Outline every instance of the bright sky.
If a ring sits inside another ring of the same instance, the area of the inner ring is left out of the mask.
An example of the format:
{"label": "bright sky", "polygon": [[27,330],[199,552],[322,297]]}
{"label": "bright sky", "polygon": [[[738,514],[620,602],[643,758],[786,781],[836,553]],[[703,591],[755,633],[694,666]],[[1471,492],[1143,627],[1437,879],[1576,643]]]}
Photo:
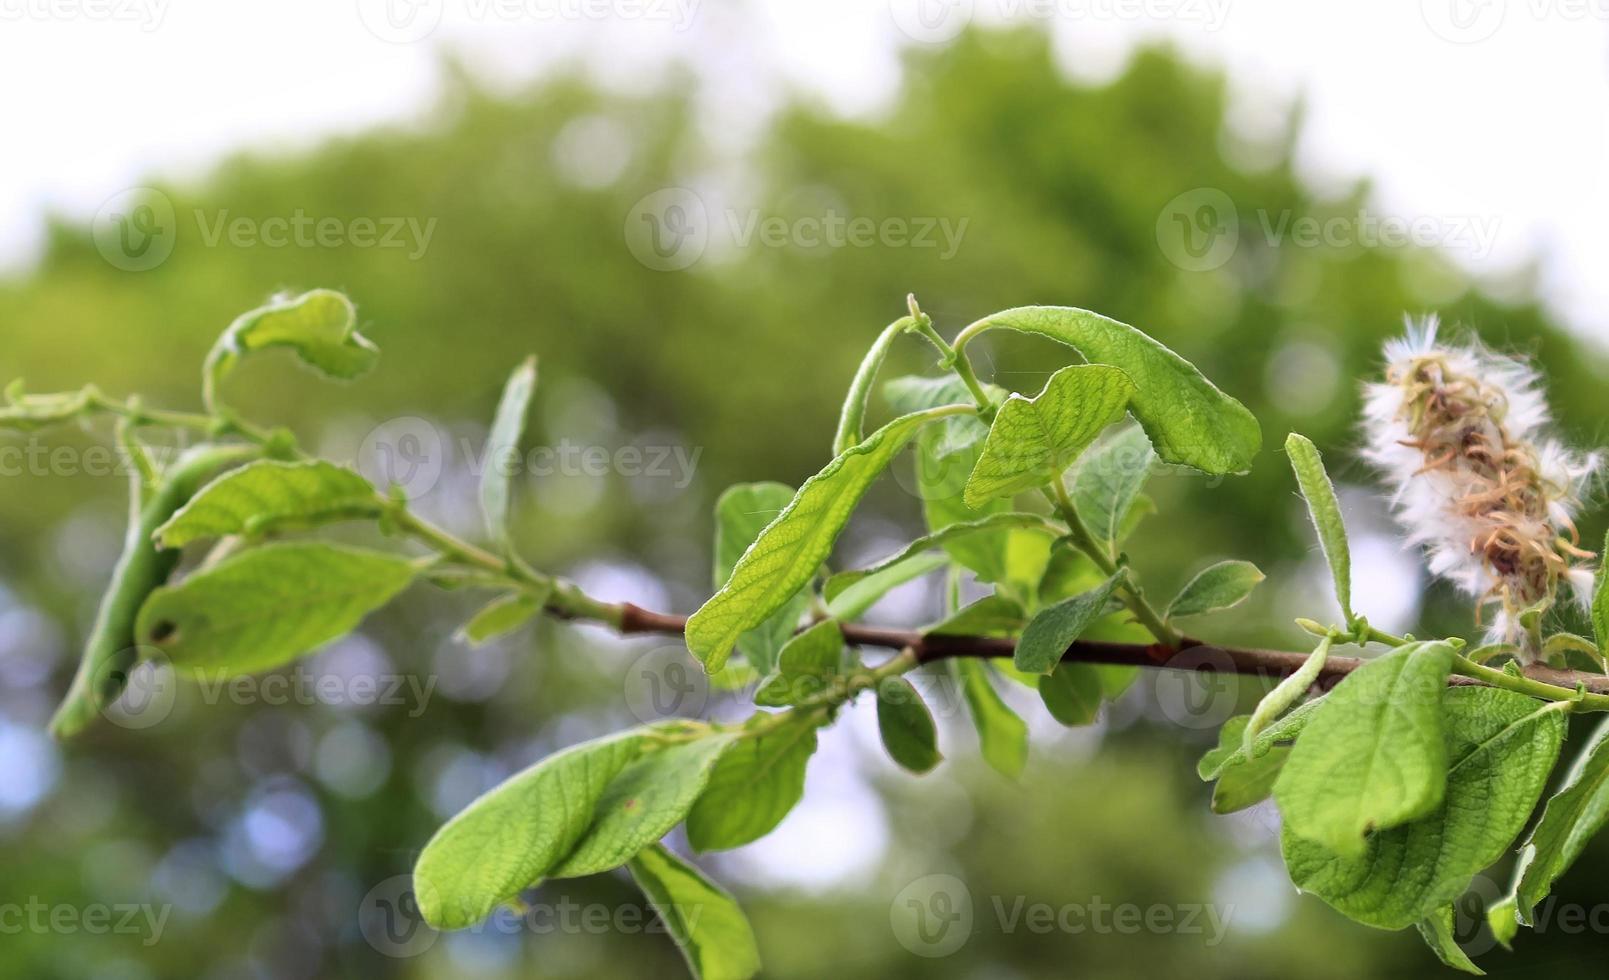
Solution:
{"label": "bright sky", "polygon": [[443,49],[456,49],[490,77],[515,83],[564,57],[585,56],[612,86],[647,88],[669,58],[685,57],[710,77],[734,79],[711,109],[732,117],[718,132],[749,132],[768,104],[760,80],[815,91],[845,113],[874,113],[894,91],[899,45],[942,42],[969,21],[1040,20],[1053,26],[1070,71],[1095,78],[1111,73],[1138,39],[1169,37],[1194,58],[1229,66],[1242,100],[1239,116],[1250,130],[1301,87],[1310,96],[1312,129],[1303,157],[1315,181],[1367,172],[1379,179],[1378,216],[1414,219],[1476,267],[1501,271],[1532,255],[1541,256],[1549,300],[1572,324],[1609,340],[1609,239],[1600,232],[1609,213],[1605,184],[1606,46],[1609,0],[1353,0],[1324,4],[1266,0],[779,0],[748,5],[701,0],[0,0],[0,73],[9,151],[0,160],[0,264],[25,263],[38,243],[42,216],[50,207],[87,217],[107,198],[151,173],[192,174],[239,145],[293,148],[371,123],[415,117],[430,101]]}

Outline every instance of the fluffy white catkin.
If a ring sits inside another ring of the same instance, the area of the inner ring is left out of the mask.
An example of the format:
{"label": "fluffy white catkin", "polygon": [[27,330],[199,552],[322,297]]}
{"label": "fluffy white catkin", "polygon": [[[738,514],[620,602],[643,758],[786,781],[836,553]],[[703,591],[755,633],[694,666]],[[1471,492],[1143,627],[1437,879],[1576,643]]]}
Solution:
{"label": "fluffy white catkin", "polygon": [[1408,323],[1405,336],[1385,344],[1386,380],[1365,386],[1365,457],[1379,468],[1393,490],[1392,505],[1411,546],[1424,549],[1431,572],[1448,579],[1477,600],[1477,620],[1486,605],[1496,606],[1488,638],[1517,645],[1526,663],[1537,656],[1538,632],[1521,626],[1521,612],[1551,605],[1565,581],[1582,600],[1590,596],[1594,572],[1576,563],[1593,555],[1580,549],[1573,520],[1587,482],[1599,464],[1598,456],[1573,453],[1547,434],[1551,421],[1536,371],[1521,361],[1492,352],[1472,341],[1451,344],[1440,341],[1435,318]]}

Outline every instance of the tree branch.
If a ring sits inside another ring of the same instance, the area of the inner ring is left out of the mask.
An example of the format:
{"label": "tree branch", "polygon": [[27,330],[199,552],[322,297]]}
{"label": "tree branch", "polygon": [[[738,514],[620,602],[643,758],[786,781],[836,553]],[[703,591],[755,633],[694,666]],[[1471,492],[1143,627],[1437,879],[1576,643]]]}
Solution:
{"label": "tree branch", "polygon": [[[1310,655],[1296,652],[1221,646],[1186,637],[1177,651],[1164,645],[1078,640],[1063,654],[1062,661],[1229,673],[1275,678],[1293,674]],[[959,657],[1008,658],[1014,654],[1015,642],[1004,638],[926,634],[916,631],[845,623],[841,629],[849,644],[897,650],[911,648],[921,664]],[[687,617],[651,611],[626,602],[620,606],[619,631],[624,634],[682,635]],[[1534,665],[1525,669],[1527,677],[1572,690],[1580,683],[1591,693],[1609,694],[1609,676],[1560,670]],[[1329,687],[1366,662],[1363,658],[1330,655],[1319,674],[1319,684]],[[1481,684],[1472,678],[1453,674],[1447,682],[1452,685]]]}

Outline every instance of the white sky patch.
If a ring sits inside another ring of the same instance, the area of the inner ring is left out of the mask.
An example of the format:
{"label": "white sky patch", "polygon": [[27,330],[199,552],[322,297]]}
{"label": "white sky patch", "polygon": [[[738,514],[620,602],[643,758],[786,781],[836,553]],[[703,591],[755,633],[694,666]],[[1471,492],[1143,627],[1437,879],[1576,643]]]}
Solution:
{"label": "white sky patch", "polygon": [[[684,58],[707,80],[712,145],[740,149],[782,91],[804,93],[843,113],[867,116],[888,105],[897,90],[900,46],[912,44],[914,0],[726,3],[703,0],[621,0],[615,17],[597,17],[598,5],[565,0],[292,0],[205,4],[184,0],[116,0],[119,17],[88,15],[76,0],[21,0],[0,10],[0,86],[26,95],[7,102],[8,152],[0,164],[0,267],[24,265],[35,254],[48,208],[86,219],[111,195],[148,178],[193,176],[239,147],[294,153],[327,136],[381,123],[413,120],[430,106],[446,51],[505,88],[569,61],[581,61],[611,90],[650,91],[673,59]],[[1609,241],[1598,232],[1609,212],[1605,141],[1609,104],[1602,5],[1497,1],[1472,8],[1481,17],[1464,28],[1447,19],[1452,0],[1368,0],[1320,8],[1274,0],[958,0],[941,6],[936,37],[949,37],[962,22],[1036,21],[1051,26],[1063,63],[1079,78],[1110,78],[1136,43],[1167,38],[1198,63],[1229,65],[1234,92],[1265,110],[1236,109],[1243,121],[1306,92],[1309,128],[1300,153],[1303,173],[1325,186],[1368,173],[1377,179],[1374,203],[1382,216],[1436,219],[1453,229],[1481,228],[1490,241],[1450,231],[1447,245],[1466,265],[1500,274],[1537,255],[1549,304],[1581,330],[1609,338]]]}

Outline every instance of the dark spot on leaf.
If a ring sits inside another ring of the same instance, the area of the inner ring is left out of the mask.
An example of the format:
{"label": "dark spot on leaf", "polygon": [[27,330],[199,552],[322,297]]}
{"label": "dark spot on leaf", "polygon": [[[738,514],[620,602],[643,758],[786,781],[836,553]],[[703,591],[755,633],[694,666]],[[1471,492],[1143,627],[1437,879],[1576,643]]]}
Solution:
{"label": "dark spot on leaf", "polygon": [[623,809],[628,812],[635,809],[638,805],[639,801],[634,798],[625,801],[623,805]]}
{"label": "dark spot on leaf", "polygon": [[174,638],[177,631],[177,625],[171,621],[161,621],[150,630],[150,639],[152,643],[162,644]]}

